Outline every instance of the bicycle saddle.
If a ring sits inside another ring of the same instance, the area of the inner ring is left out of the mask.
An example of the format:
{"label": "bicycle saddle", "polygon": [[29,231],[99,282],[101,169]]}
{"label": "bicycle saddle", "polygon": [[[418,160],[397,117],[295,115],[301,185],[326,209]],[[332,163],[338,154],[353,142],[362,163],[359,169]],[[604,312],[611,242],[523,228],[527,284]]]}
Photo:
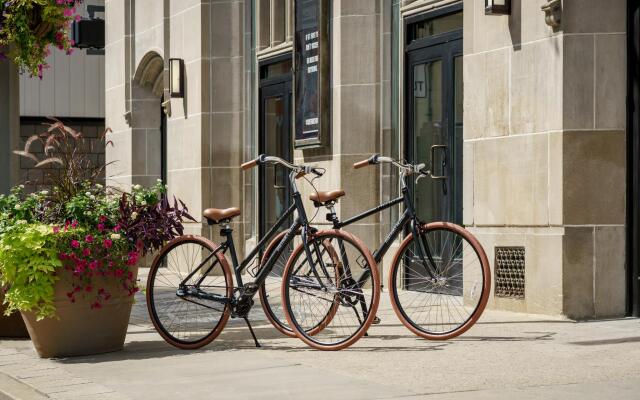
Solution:
{"label": "bicycle saddle", "polygon": [[323,205],[329,202],[335,201],[339,198],[345,196],[345,190],[334,190],[332,191],[319,191],[311,194],[309,197],[310,200],[319,205]]}
{"label": "bicycle saddle", "polygon": [[217,224],[221,222],[221,221],[230,220],[233,218],[241,215],[241,210],[236,207],[231,208],[223,209],[210,208],[203,211],[203,216],[207,219],[209,224]]}

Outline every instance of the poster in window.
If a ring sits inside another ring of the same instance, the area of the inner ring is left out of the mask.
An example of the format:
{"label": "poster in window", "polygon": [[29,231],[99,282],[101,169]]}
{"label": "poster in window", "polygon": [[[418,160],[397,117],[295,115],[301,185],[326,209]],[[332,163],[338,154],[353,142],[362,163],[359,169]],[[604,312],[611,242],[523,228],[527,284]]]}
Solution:
{"label": "poster in window", "polygon": [[295,119],[294,126],[296,148],[319,147],[328,143],[330,125],[329,80],[329,71],[328,0],[295,0],[295,25],[294,46],[295,53],[294,100]]}

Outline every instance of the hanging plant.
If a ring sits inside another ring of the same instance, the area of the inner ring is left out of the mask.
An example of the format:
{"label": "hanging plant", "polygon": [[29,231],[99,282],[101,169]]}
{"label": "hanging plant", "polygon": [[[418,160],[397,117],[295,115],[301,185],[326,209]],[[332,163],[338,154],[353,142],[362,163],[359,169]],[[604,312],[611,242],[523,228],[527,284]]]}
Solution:
{"label": "hanging plant", "polygon": [[46,60],[51,51],[52,45],[69,54],[73,51],[73,41],[70,37],[70,29],[72,21],[81,17],[76,14],[76,9],[83,0],[10,0],[4,1],[0,0],[0,48],[10,49],[7,54],[0,51],[0,59],[8,58],[16,64],[21,72],[27,72],[32,76],[37,76],[42,79],[43,70],[48,67]]}

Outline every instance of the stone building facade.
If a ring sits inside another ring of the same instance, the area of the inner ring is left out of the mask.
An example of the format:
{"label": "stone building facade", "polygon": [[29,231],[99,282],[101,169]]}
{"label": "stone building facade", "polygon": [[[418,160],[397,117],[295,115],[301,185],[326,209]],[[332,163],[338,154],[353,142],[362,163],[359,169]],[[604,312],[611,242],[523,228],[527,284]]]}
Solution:
{"label": "stone building facade", "polygon": [[[446,151],[434,151],[434,163],[449,179],[422,183],[416,188],[418,209],[426,219],[446,219],[467,226],[479,238],[489,256],[495,281],[489,307],[533,313],[564,315],[577,319],[621,316],[632,310],[634,284],[627,255],[627,71],[627,1],[563,0],[551,17],[542,10],[548,0],[511,0],[510,15],[487,15],[482,0],[329,0],[328,37],[330,52],[330,126],[323,147],[297,148],[292,139],[292,78],[295,6],[310,3],[296,0],[106,0],[106,122],[116,147],[107,149],[107,161],[117,161],[107,172],[109,182],[120,185],[147,184],[165,178],[171,192],[184,200],[196,216],[202,208],[241,206],[244,214],[234,226],[245,247],[252,247],[287,197],[278,171],[242,172],[240,164],[264,151],[327,169],[327,175],[316,182],[319,190],[342,188],[348,192],[337,211],[344,218],[398,195],[397,172],[388,167],[353,170],[352,164],[375,153],[429,163],[432,145],[446,145]],[[382,240],[400,210],[394,209],[348,227],[373,249]],[[170,97],[170,59],[184,60],[184,97]],[[188,232],[210,234],[205,223],[188,226]],[[511,254],[517,265],[503,262],[500,253]],[[319,225],[325,224],[322,211],[316,219]]]}

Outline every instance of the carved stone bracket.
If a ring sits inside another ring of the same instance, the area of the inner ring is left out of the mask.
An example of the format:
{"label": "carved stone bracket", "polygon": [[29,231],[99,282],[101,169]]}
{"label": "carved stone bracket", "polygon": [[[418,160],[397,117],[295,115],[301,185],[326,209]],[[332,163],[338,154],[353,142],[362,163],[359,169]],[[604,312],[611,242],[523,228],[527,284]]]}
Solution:
{"label": "carved stone bracket", "polygon": [[561,24],[562,9],[562,5],[561,0],[550,0],[540,8],[545,14],[545,23],[555,29],[559,28]]}

